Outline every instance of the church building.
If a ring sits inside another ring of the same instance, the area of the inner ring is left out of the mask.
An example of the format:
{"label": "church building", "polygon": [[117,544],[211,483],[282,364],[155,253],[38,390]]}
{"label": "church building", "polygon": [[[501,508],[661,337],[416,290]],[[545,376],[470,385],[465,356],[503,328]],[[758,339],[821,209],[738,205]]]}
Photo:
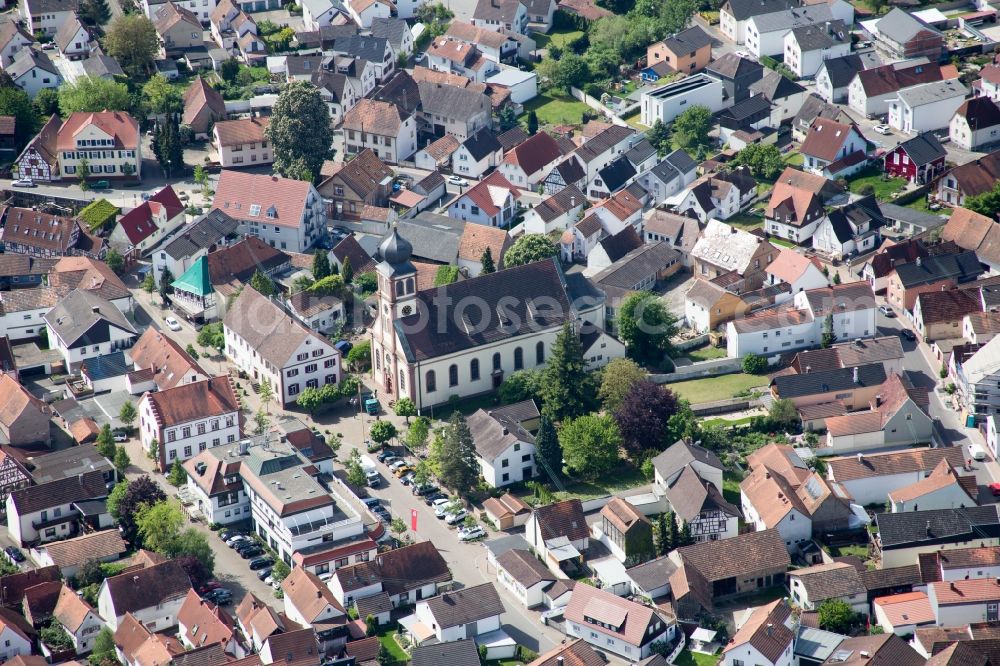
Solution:
{"label": "church building", "polygon": [[565,275],[555,258],[490,273],[424,291],[416,290],[416,270],[411,261],[412,245],[394,229],[379,247],[382,260],[378,265],[378,314],[371,329],[374,378],[379,397],[389,401],[408,396],[421,411],[446,403],[454,396],[462,398],[492,391],[514,370],[542,368],[565,321],[571,321],[584,344],[584,355],[590,369],[606,364],[611,358],[624,355],[624,345],[603,330],[605,296],[582,275]]}

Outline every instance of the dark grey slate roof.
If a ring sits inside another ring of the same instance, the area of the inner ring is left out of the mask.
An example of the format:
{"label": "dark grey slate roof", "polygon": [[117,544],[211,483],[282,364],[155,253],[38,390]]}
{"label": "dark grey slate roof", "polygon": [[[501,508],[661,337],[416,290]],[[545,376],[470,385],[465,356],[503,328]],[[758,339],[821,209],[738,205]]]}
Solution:
{"label": "dark grey slate roof", "polygon": [[410,661],[411,666],[466,666],[479,663],[479,656],[475,639],[467,638],[461,640],[430,645],[424,645],[413,648]]}
{"label": "dark grey slate roof", "polygon": [[750,88],[752,94],[762,94],[771,102],[788,97],[798,93],[804,92],[805,88],[774,71],[769,71],[762,79],[752,84]]}
{"label": "dark grey slate roof", "polygon": [[[873,363],[852,368],[839,368],[826,371],[780,376],[775,378],[772,382],[776,388],[779,395],[782,399],[799,397],[849,389],[856,386],[865,386],[869,387],[883,384],[887,378],[883,363]],[[855,371],[857,371],[858,379],[856,384],[854,378]]]}
{"label": "dark grey slate roof", "polygon": [[903,149],[912,162],[919,166],[929,164],[936,160],[946,156],[946,152],[938,140],[933,133],[927,132],[918,134],[918,135],[900,144],[898,147]]}
{"label": "dark grey slate roof", "polygon": [[238,227],[238,222],[220,209],[214,209],[189,225],[167,245],[162,250],[176,260],[193,254],[199,250],[209,248],[227,236],[235,233]]}
{"label": "dark grey slate roof", "polygon": [[80,4],[79,0],[25,0],[25,3],[30,10],[32,16],[37,16],[41,14],[68,11],[78,11]]}
{"label": "dark grey slate roof", "polygon": [[902,285],[907,288],[950,278],[954,278],[959,282],[967,281],[975,278],[983,271],[975,252],[968,251],[955,255],[939,255],[923,258],[896,267],[896,273]]}
{"label": "dark grey slate roof", "polygon": [[467,624],[501,614],[505,611],[505,607],[491,581],[478,585],[464,588],[460,590],[444,594],[425,600],[439,627],[444,629]]}
{"label": "dark grey slate roof", "polygon": [[596,285],[607,293],[609,288],[630,291],[638,284],[665,268],[669,261],[681,254],[664,241],[658,241],[653,243],[646,244],[630,252],[620,259],[601,271],[593,278]]}
{"label": "dark grey slate roof", "polygon": [[636,175],[636,170],[626,156],[622,155],[597,172],[610,192],[614,193],[625,186],[629,180]]}
{"label": "dark grey slate roof", "polygon": [[136,333],[134,328],[117,307],[91,291],[76,289],[65,296],[45,317],[46,323],[68,347],[73,348],[80,344],[88,346],[110,341],[110,327],[113,326],[127,332]]}
{"label": "dark grey slate roof", "polygon": [[681,148],[670,153],[665,157],[665,161],[672,165],[679,172],[684,173],[691,171],[697,168],[697,162]]}
{"label": "dark grey slate roof", "polygon": [[829,104],[814,93],[810,93],[807,97],[793,120],[793,127],[797,127],[804,130],[810,126],[817,117],[822,117],[827,119],[840,121],[838,120],[845,115],[839,107]]}
{"label": "dark grey slate roof", "polygon": [[854,54],[850,54],[837,58],[830,59],[823,62],[821,68],[825,68],[829,77],[833,88],[839,88],[846,87],[858,72],[864,69],[860,55]]}
{"label": "dark grey slate roof", "polygon": [[886,220],[901,221],[921,227],[926,230],[940,226],[946,222],[946,218],[933,214],[894,204],[882,203],[880,208]]}
{"label": "dark grey slate roof", "polygon": [[501,145],[497,139],[495,134],[488,128],[482,128],[478,132],[467,138],[463,145],[477,162],[491,154],[502,149]]}
{"label": "dark grey slate roof", "polygon": [[626,573],[633,582],[645,591],[652,590],[667,584],[670,575],[677,569],[677,565],[667,557],[664,556],[627,569]]}
{"label": "dark grey slate roof", "polygon": [[344,54],[378,63],[383,62],[388,41],[384,38],[372,36],[351,35],[339,38],[334,41],[332,51],[336,54]]}
{"label": "dark grey slate roof", "polygon": [[997,505],[892,513],[877,513],[875,517],[882,548],[900,548],[913,545],[970,541],[983,538],[993,538],[1000,537],[1000,518]]}
{"label": "dark grey slate roof", "polygon": [[780,11],[798,6],[798,3],[793,0],[727,0],[722,7],[732,14],[737,21],[745,20],[758,15]]}
{"label": "dark grey slate roof", "polygon": [[409,29],[406,21],[401,19],[392,17],[387,18],[377,17],[372,20],[370,29],[373,37],[386,39],[393,47],[398,47],[402,45],[406,33]]}
{"label": "dark grey slate roof", "polygon": [[816,50],[830,48],[840,43],[850,43],[850,34],[843,22],[839,20],[795,27],[792,32],[800,48],[803,53]]}
{"label": "dark grey slate roof", "polygon": [[460,240],[466,223],[448,216],[436,214],[424,211],[409,220],[401,220],[398,224],[398,232],[413,246],[413,258],[443,263],[453,263],[457,259]]}
{"label": "dark grey slate roof", "polygon": [[475,115],[485,113],[490,114],[492,107],[490,97],[478,91],[449,85],[439,85],[422,81],[418,85],[421,105],[424,112],[428,114],[440,115],[448,118],[469,119]]}
{"label": "dark grey slate roof", "polygon": [[712,42],[711,38],[698,26],[694,26],[662,41],[666,47],[679,56],[689,55],[706,46],[710,46]]}
{"label": "dark grey slate roof", "polygon": [[633,146],[630,150],[625,153],[625,156],[635,167],[651,157],[656,154],[656,150],[648,140],[642,139]]}
{"label": "dark grey slate roof", "polygon": [[95,54],[82,61],[81,65],[88,76],[105,77],[124,76],[124,72],[115,58],[102,54]]}
{"label": "dark grey slate roof", "polygon": [[724,79],[731,81],[749,75],[756,71],[763,75],[764,67],[755,61],[740,56],[735,53],[728,53],[721,56],[707,66],[706,71],[714,74]]}
{"label": "dark grey slate roof", "polygon": [[407,71],[397,71],[392,78],[373,95],[372,99],[393,103],[403,109],[409,114],[414,114],[420,103],[420,91],[417,83]]}
{"label": "dark grey slate roof", "polygon": [[722,112],[722,116],[730,118],[737,122],[741,122],[767,111],[771,108],[771,103],[762,95],[755,95],[737,103]]}
{"label": "dark grey slate roof", "polygon": [[880,34],[899,44],[905,44],[922,31],[927,31],[931,33],[940,34],[936,29],[928,25],[912,14],[897,7],[876,22],[876,28]]}
{"label": "dark grey slate roof", "polygon": [[15,55],[13,63],[6,68],[6,72],[15,80],[31,71],[32,69],[37,67],[55,75],[59,75],[58,70],[45,52],[32,48],[20,49]]}

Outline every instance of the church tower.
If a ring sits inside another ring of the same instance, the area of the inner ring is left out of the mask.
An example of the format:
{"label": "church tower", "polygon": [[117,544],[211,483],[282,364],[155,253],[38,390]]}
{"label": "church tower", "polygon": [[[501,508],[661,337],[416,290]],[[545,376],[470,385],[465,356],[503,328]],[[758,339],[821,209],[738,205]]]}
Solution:
{"label": "church tower", "polygon": [[413,246],[394,229],[380,245],[381,262],[376,269],[378,277],[378,314],[371,330],[372,340],[372,357],[373,376],[382,396],[393,399],[410,395],[405,369],[397,356],[399,351],[394,325],[395,320],[415,314],[417,306],[416,291],[416,269],[410,261]]}

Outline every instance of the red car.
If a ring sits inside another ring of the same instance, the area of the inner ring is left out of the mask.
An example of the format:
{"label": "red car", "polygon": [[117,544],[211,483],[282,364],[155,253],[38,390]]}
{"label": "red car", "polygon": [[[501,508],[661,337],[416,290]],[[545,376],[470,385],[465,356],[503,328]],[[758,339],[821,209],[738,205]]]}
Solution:
{"label": "red car", "polygon": [[993,495],[994,496],[1000,496],[1000,483],[989,483],[989,488]]}
{"label": "red car", "polygon": [[214,590],[222,588],[222,584],[215,580],[211,580],[203,585],[199,588],[199,593],[204,594]]}

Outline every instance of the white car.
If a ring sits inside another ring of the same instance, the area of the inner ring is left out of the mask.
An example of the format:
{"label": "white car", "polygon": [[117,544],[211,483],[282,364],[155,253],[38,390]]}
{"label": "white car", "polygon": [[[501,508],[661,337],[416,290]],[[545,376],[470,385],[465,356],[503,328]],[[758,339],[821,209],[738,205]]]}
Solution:
{"label": "white car", "polygon": [[481,526],[477,525],[469,529],[459,529],[459,537],[461,541],[470,541],[487,536],[485,531]]}
{"label": "white car", "polygon": [[876,133],[884,135],[891,135],[891,129],[889,125],[885,124],[879,124],[873,128]]}
{"label": "white car", "polygon": [[173,331],[177,331],[181,330],[181,325],[176,318],[167,316],[165,322],[168,328]]}
{"label": "white car", "polygon": [[113,435],[114,441],[118,443],[123,443],[128,441],[128,436],[122,433],[117,433]]}
{"label": "white car", "polygon": [[466,510],[463,508],[453,513],[448,513],[445,518],[446,523],[450,525],[454,525],[464,520],[468,514]]}
{"label": "white car", "polygon": [[393,472],[402,467],[407,465],[406,461],[402,459],[398,459],[391,463],[388,467]]}
{"label": "white car", "polygon": [[451,503],[451,499],[447,498],[444,498],[433,501],[432,507],[437,518],[444,518],[447,513],[448,513],[447,508]]}
{"label": "white car", "polygon": [[458,176],[453,175],[448,177],[448,183],[453,185],[460,186],[464,187],[469,185],[469,182],[465,179]]}
{"label": "white car", "polygon": [[970,453],[972,458],[977,461],[981,461],[985,460],[987,456],[986,452],[983,448],[978,445],[970,445]]}
{"label": "white car", "polygon": [[12,184],[13,187],[28,188],[32,188],[37,187],[31,178],[22,178],[13,181]]}

